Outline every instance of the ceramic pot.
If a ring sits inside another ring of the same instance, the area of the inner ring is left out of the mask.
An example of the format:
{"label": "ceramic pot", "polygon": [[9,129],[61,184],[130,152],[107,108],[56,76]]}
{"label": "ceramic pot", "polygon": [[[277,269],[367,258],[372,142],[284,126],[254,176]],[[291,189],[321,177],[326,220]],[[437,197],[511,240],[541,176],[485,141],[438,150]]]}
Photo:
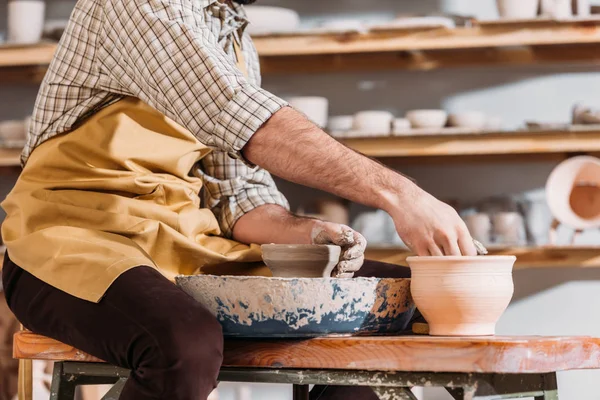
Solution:
{"label": "ceramic pot", "polygon": [[489,215],[485,213],[475,213],[465,217],[465,222],[473,238],[485,245],[490,244],[491,240],[491,230],[492,226],[491,219]]}
{"label": "ceramic pot", "polygon": [[553,217],[546,200],[545,189],[529,191],[522,194],[519,199],[520,208],[524,216],[527,238],[530,243],[537,246],[545,245],[549,243],[549,235]]}
{"label": "ceramic pot", "polygon": [[524,221],[522,216],[517,212],[501,212],[493,215],[492,222],[494,241],[496,244],[507,245],[522,245],[526,242]]}
{"label": "ceramic pot", "polygon": [[337,133],[346,132],[352,129],[354,116],[349,115],[344,116],[333,116],[328,118],[327,126],[329,133]]}
{"label": "ceramic pot", "polygon": [[272,33],[292,32],[298,30],[300,23],[300,19],[298,13],[293,10],[279,7],[261,6],[252,5],[243,7],[249,20],[248,31],[250,35],[262,35]]}
{"label": "ceramic pot", "polygon": [[395,135],[405,135],[410,134],[411,128],[411,124],[409,120],[405,118],[397,118],[393,120],[393,132],[391,132]]}
{"label": "ceramic pot", "polygon": [[436,336],[465,336],[494,335],[496,323],[507,307],[512,297],[514,290],[512,276],[512,270],[516,257],[512,256],[476,256],[472,257],[446,256],[444,257],[409,257],[407,261],[411,269],[411,292],[416,305],[429,324],[429,334]]}
{"label": "ceramic pot", "polygon": [[26,139],[26,128],[27,130],[26,122],[22,120],[11,120],[7,121],[0,122],[0,140],[9,141],[21,141]]}
{"label": "ceramic pot", "polygon": [[444,127],[446,125],[447,117],[447,113],[443,110],[413,110],[406,113],[406,118],[410,121],[412,128],[423,128],[436,129]]}
{"label": "ceramic pot", "polygon": [[358,113],[354,116],[353,131],[362,132],[369,135],[387,135],[391,134],[392,124],[394,117],[392,113],[385,111],[363,111]]}
{"label": "ceramic pot", "polygon": [[572,17],[573,13],[572,4],[572,0],[541,0],[541,14],[547,17],[559,19]]}
{"label": "ceramic pot", "polygon": [[287,99],[290,105],[297,110],[303,113],[314,123],[321,127],[327,126],[328,118],[328,99],[323,97],[309,96],[303,96],[301,97],[292,97]]}
{"label": "ceramic pot", "polygon": [[600,227],[600,159],[588,156],[580,156],[568,159],[557,166],[551,173],[546,184],[546,196],[548,204],[553,215],[559,222],[572,228],[581,230]]}
{"label": "ceramic pot", "polygon": [[539,0],[497,0],[497,6],[500,18],[507,19],[531,19],[536,18],[537,14],[538,14]]}
{"label": "ceramic pot", "polygon": [[30,44],[39,42],[42,36],[44,24],[45,6],[45,2],[38,0],[14,0],[8,2],[8,41],[15,44]]}
{"label": "ceramic pot", "polygon": [[328,245],[304,245],[270,244],[261,246],[263,260],[272,273],[274,277],[288,277],[323,278],[330,277],[333,270],[339,261],[341,250],[340,246]]}
{"label": "ceramic pot", "polygon": [[573,10],[576,15],[580,17],[589,17],[591,13],[591,7],[590,0],[573,0]]}
{"label": "ceramic pot", "polygon": [[487,118],[484,113],[475,111],[470,112],[464,112],[451,114],[448,118],[448,122],[449,126],[456,127],[466,128],[471,129],[482,129],[486,126]]}
{"label": "ceramic pot", "polygon": [[410,279],[364,278],[345,279],[329,278],[283,278],[195,275],[175,277],[177,285],[208,309],[222,325],[224,335],[228,337],[312,337],[328,335],[375,334],[390,334],[402,332],[408,325],[415,309],[410,293]]}

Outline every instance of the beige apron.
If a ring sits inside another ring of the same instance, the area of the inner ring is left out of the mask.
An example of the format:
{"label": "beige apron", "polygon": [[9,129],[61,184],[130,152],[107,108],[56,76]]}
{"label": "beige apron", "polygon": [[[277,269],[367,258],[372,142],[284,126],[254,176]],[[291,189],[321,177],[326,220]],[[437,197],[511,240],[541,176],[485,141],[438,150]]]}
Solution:
{"label": "beige apron", "polygon": [[223,238],[216,218],[210,210],[200,208],[201,179],[189,175],[191,168],[210,151],[187,130],[137,99],[126,98],[101,110],[75,130],[44,142],[33,152],[13,190],[2,204],[8,215],[1,229],[11,260],[40,279],[76,297],[95,302],[99,301],[112,282],[121,274],[131,268],[142,265],[156,267],[170,280],[179,274],[213,273],[255,275],[269,275],[261,261],[260,248],[256,245],[249,246]]}

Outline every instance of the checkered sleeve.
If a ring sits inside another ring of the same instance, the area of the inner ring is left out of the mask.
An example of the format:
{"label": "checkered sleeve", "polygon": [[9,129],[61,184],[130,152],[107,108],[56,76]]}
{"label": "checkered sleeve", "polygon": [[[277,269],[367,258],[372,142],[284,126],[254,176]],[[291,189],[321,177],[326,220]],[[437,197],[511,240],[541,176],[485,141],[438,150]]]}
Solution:
{"label": "checkered sleeve", "polygon": [[247,81],[232,60],[218,44],[217,38],[207,26],[198,2],[187,0],[107,0],[104,7],[105,17],[104,29],[105,38],[102,42],[106,56],[102,61],[102,66],[110,77],[130,93],[188,129],[205,145],[224,152],[245,162],[240,151],[253,135],[272,115],[286,104],[283,100]]}
{"label": "checkered sleeve", "polygon": [[233,228],[238,219],[247,213],[260,206],[268,204],[274,204],[279,205],[289,210],[289,204],[283,194],[279,192],[270,174],[265,170],[257,167],[252,168],[238,160],[230,158],[226,152],[213,151],[203,159],[200,167],[196,171],[196,175],[201,177],[204,183],[204,199],[207,206],[213,211],[217,218],[224,235],[231,238]]}

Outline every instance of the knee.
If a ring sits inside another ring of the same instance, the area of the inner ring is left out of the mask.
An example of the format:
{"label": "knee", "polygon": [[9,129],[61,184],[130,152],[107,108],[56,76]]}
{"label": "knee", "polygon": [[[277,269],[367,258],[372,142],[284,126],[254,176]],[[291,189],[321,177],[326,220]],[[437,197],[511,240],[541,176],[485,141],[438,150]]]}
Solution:
{"label": "knee", "polygon": [[182,321],[169,329],[165,339],[161,345],[162,349],[163,361],[168,365],[178,365],[180,370],[192,371],[197,374],[203,374],[206,376],[217,376],[223,359],[223,339],[222,328],[216,319],[211,314],[210,318],[202,317],[194,318]]}
{"label": "knee", "polygon": [[[214,378],[215,382],[223,359],[223,340],[222,329],[216,318],[204,310],[191,310],[187,315],[174,317],[172,321],[166,322],[151,333],[152,341],[144,353],[148,356],[137,365],[143,370],[146,365],[161,370],[166,374],[177,379],[186,379],[186,377],[201,376],[208,378]],[[198,311],[197,315],[194,311]]]}

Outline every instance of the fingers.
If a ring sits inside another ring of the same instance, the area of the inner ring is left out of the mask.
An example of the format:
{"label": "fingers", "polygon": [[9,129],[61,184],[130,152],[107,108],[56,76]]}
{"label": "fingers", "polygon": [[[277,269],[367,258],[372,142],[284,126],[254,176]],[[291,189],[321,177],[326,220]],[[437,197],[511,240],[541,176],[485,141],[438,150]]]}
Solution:
{"label": "fingers", "polygon": [[467,230],[465,233],[461,234],[458,241],[462,254],[466,256],[477,256],[478,254],[477,249],[470,234],[469,234]]}
{"label": "fingers", "polygon": [[341,256],[341,260],[349,260],[358,258],[364,255],[365,249],[366,251],[367,241],[360,233],[353,231],[353,242],[350,247],[346,248]]}
{"label": "fingers", "polygon": [[334,270],[332,274],[333,277],[342,278],[352,277],[356,271],[358,271],[362,266],[364,262],[364,257],[362,254],[360,257],[350,260],[346,260],[340,261]]}

